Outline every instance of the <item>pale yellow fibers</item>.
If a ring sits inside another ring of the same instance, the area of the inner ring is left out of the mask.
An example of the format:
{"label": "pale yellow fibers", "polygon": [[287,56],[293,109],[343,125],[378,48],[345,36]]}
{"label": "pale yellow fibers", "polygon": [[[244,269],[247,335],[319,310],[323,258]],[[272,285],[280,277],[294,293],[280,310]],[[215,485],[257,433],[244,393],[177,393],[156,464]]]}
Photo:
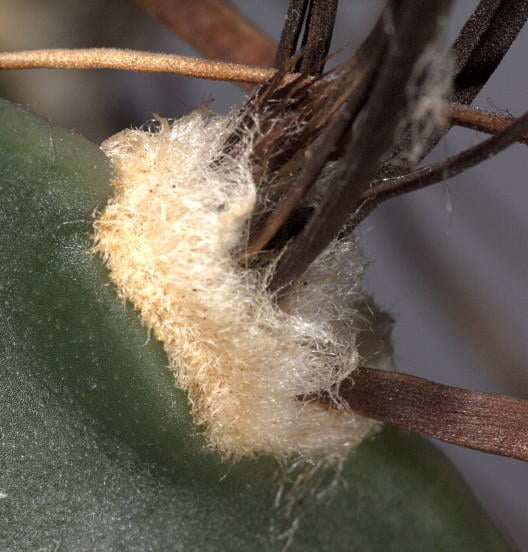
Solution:
{"label": "pale yellow fibers", "polygon": [[[256,202],[256,189],[244,157],[219,161],[222,145],[233,124],[232,118],[197,111],[153,133],[136,130],[124,131],[102,144],[116,172],[115,196],[96,224],[96,241],[121,295],[133,303],[157,338],[163,341],[178,385],[187,391],[196,422],[202,425],[212,445],[224,455],[235,456],[271,453],[280,456],[295,453],[312,457],[344,455],[377,426],[372,420],[296,400],[296,395],[327,390],[356,368],[359,360],[355,339],[356,303],[360,297],[361,264],[353,243],[337,242],[319,258],[279,306],[264,287],[269,274],[240,266],[237,260],[247,238],[247,223]],[[244,146],[249,151],[252,142],[248,139]]]}

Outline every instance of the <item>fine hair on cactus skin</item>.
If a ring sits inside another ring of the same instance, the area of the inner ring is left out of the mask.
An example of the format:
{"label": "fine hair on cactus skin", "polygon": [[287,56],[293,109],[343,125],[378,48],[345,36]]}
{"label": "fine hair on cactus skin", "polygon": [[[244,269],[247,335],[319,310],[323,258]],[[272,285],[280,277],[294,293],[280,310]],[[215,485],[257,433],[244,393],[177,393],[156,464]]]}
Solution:
{"label": "fine hair on cactus skin", "polygon": [[115,169],[115,195],[96,223],[96,241],[121,295],[138,309],[145,323],[164,344],[177,385],[187,391],[194,420],[203,427],[210,444],[224,456],[237,457],[266,453],[282,458],[293,455],[310,458],[342,458],[378,427],[378,422],[348,413],[337,395],[334,402],[342,408],[327,409],[314,402],[303,403],[295,397],[323,391],[332,392],[361,363],[357,340],[363,321],[357,305],[365,301],[360,286],[363,267],[354,238],[337,239],[279,299],[266,289],[273,270],[273,261],[262,268],[252,268],[240,261],[248,239],[251,216],[257,202],[257,189],[249,166],[255,130],[245,134],[235,157],[225,155],[225,140],[240,122],[238,115],[219,116],[202,109],[171,123],[162,120],[159,131],[125,130],[102,144]]}

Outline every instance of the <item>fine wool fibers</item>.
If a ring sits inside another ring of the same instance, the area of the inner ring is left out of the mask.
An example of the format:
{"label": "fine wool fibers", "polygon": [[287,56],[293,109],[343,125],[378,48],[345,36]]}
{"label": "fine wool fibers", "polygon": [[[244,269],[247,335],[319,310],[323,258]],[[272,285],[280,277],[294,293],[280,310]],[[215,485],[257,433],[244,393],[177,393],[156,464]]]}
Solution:
{"label": "fine wool fibers", "polygon": [[[237,124],[237,115],[217,115],[202,109],[174,122],[161,121],[159,131],[126,130],[107,140],[102,147],[114,167],[115,195],[95,224],[97,250],[101,252],[120,294],[135,306],[147,327],[164,343],[176,384],[188,393],[193,418],[203,429],[211,445],[223,455],[231,458],[267,453],[280,457],[295,455],[312,459],[333,457],[342,458],[378,427],[378,422],[350,413],[335,392],[342,380],[353,372],[362,360],[358,351],[360,316],[356,305],[364,299],[360,284],[363,268],[354,238],[337,240],[312,264],[303,277],[278,297],[266,290],[274,266],[272,261],[266,268],[253,268],[243,261],[250,220],[257,201],[258,190],[250,169],[252,136],[248,132],[235,159],[224,154],[225,141]],[[325,408],[315,401],[301,402],[296,397],[325,391],[333,395],[336,408]]]}

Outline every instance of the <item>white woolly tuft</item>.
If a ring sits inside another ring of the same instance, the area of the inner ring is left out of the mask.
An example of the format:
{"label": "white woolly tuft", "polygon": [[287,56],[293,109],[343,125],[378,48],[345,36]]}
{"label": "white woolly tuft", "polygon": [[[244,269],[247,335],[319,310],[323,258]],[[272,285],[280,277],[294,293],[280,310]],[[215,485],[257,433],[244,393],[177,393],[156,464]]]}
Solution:
{"label": "white woolly tuft", "polygon": [[233,125],[233,118],[197,111],[173,123],[163,122],[160,132],[124,131],[102,144],[116,171],[115,196],[96,224],[96,240],[122,296],[131,301],[158,339],[163,341],[179,386],[187,391],[195,420],[203,426],[212,445],[226,457],[270,453],[280,457],[293,453],[313,457],[335,455],[342,457],[378,426],[373,420],[295,400],[297,396],[331,389],[358,366],[359,357],[355,341],[357,316],[354,305],[360,297],[361,264],[354,242],[336,242],[319,258],[279,304],[265,289],[269,274],[242,266],[239,260],[247,239],[248,225],[257,194],[247,160],[221,157],[223,144]]}
{"label": "white woolly tuft", "polygon": [[418,60],[407,88],[407,92],[410,104],[409,109],[410,114],[409,119],[411,138],[411,144],[410,149],[407,153],[407,160],[414,166],[420,159],[423,153],[424,145],[431,136],[440,129],[447,128],[449,123],[448,110],[449,97],[452,91],[453,80],[455,73],[455,60],[449,52],[443,52],[441,41],[436,41],[429,45],[424,51]]}

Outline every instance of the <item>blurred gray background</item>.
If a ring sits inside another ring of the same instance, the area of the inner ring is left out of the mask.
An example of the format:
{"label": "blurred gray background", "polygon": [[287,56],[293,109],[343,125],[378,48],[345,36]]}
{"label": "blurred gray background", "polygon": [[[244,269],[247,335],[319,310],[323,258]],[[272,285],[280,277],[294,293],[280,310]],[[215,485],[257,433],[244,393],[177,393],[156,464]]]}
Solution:
{"label": "blurred gray background", "polygon": [[[360,226],[359,233],[368,267],[365,285],[382,308],[390,312],[395,320],[393,333],[396,369],[447,384],[488,391],[502,392],[528,399],[528,222],[525,215],[528,203],[526,146],[516,145],[495,158],[448,182],[385,203]],[[235,85],[163,75],[145,75],[105,71],[55,71],[35,70],[0,73],[0,94],[68,128],[73,128],[97,142],[126,127],[140,125],[154,113],[175,118],[207,101],[221,113],[242,102],[243,95]],[[117,47],[190,54],[196,53],[162,25],[125,0],[0,0],[0,50],[63,47]],[[439,445],[461,470],[483,504],[521,550],[528,550],[528,464],[441,444]],[[517,115],[528,109],[528,31],[527,27],[474,105]],[[333,46],[345,56],[367,34],[383,3],[379,0],[341,0]],[[232,2],[277,41],[285,14],[287,0],[237,0]],[[427,160],[441,159],[477,142],[484,137],[472,131],[453,129]],[[476,0],[456,0],[446,40],[451,40],[477,4]]]}

